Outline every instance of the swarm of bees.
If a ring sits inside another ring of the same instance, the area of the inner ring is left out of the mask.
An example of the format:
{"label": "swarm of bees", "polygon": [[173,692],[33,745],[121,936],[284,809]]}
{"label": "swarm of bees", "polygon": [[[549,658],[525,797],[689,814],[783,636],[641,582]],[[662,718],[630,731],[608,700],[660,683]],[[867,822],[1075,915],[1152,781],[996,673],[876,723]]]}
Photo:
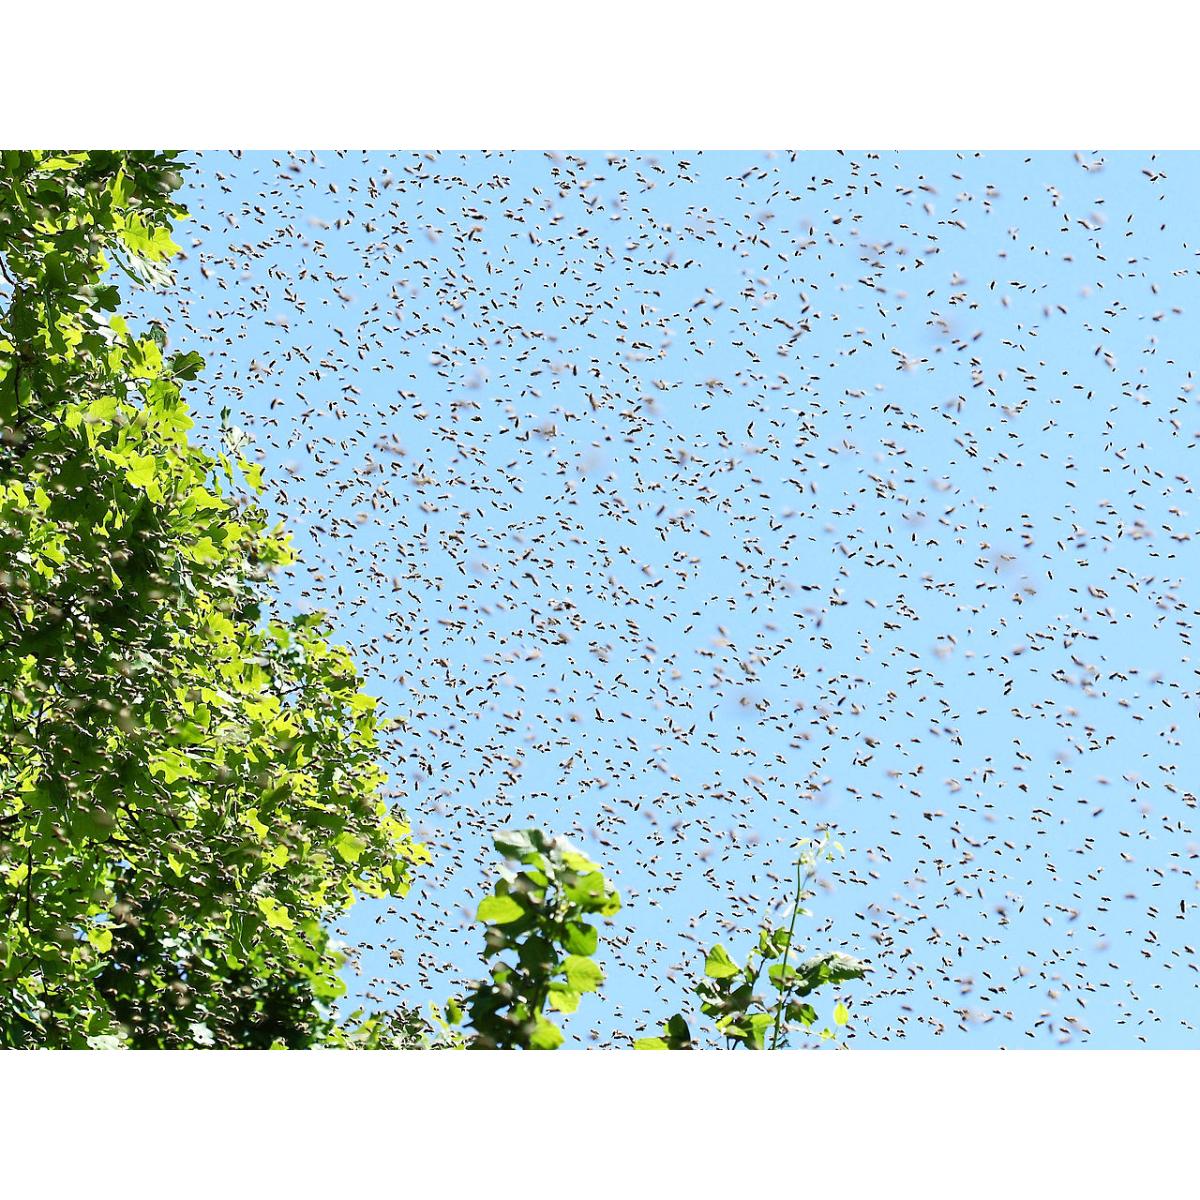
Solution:
{"label": "swarm of bees", "polygon": [[359,903],[342,933],[355,947],[357,993],[371,1001],[441,999],[478,971],[474,908],[493,869],[489,830],[534,823],[580,841],[620,886],[626,905],[604,937],[605,995],[567,1028],[578,1041],[615,1045],[678,1008],[704,945],[747,937],[787,903],[796,839],[830,825],[847,853],[826,875],[806,936],[870,961],[870,983],[855,990],[851,1036],[863,1045],[1195,1045],[1196,798],[1186,739],[1199,714],[1191,632],[1200,564],[1193,337],[1200,224],[1184,156],[1043,154],[198,154],[173,287],[133,301],[208,365],[191,397],[203,438],[246,437],[263,463],[269,503],[294,533],[301,560],[280,583],[280,604],[328,608],[395,723],[385,748],[392,794],[432,850],[435,862],[402,905]]}

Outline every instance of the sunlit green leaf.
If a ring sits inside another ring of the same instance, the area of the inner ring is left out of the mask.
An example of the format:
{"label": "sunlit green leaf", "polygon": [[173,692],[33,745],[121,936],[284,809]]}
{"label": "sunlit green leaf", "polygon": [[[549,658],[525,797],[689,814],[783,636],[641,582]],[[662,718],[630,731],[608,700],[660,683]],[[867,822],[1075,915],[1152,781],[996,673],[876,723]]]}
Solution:
{"label": "sunlit green leaf", "polygon": [[708,952],[705,963],[705,973],[709,978],[720,979],[728,978],[738,973],[739,968],[729,956],[723,945],[718,943]]}
{"label": "sunlit green leaf", "polygon": [[497,895],[486,898],[480,903],[477,914],[477,920],[500,925],[518,920],[525,915],[525,909],[519,902],[510,895]]}

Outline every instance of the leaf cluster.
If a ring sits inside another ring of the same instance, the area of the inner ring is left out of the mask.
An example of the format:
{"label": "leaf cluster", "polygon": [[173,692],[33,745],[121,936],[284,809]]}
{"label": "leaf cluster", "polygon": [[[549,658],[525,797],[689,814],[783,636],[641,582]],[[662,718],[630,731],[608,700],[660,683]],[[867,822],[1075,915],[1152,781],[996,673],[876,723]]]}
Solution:
{"label": "leaf cluster", "polygon": [[[809,914],[802,903],[814,894],[808,885],[815,876],[817,864],[841,851],[827,836],[814,843],[802,843],[797,860],[797,878],[791,922],[786,929],[765,925],[744,964],[737,963],[720,942],[706,952],[703,977],[692,988],[701,1012],[713,1021],[716,1032],[731,1046],[755,1050],[785,1048],[789,1034],[794,1029],[811,1030],[820,1018],[809,997],[821,988],[863,978],[866,968],[861,961],[840,952],[823,952],[795,962],[794,933],[797,916]],[[692,1049],[696,1045],[683,1014],[676,1014],[665,1023],[660,1035],[636,1039],[634,1048],[646,1050]],[[833,1010],[834,1025],[846,1025],[850,1013],[839,999]],[[828,1025],[819,1032],[823,1039],[835,1036]],[[768,987],[765,993],[758,990],[762,982]]]}
{"label": "leaf cluster", "polygon": [[497,849],[508,861],[493,892],[480,903],[477,918],[486,925],[484,961],[493,960],[489,979],[476,983],[463,1007],[454,1001],[446,1007],[452,1024],[464,1019],[473,1031],[466,1045],[473,1049],[555,1049],[563,1042],[562,1030],[546,1013],[575,1011],[583,995],[596,990],[605,979],[601,967],[591,959],[597,950],[599,933],[589,916],[612,917],[620,908],[620,897],[600,868],[563,837],[551,837],[538,830],[496,832],[493,841]]}

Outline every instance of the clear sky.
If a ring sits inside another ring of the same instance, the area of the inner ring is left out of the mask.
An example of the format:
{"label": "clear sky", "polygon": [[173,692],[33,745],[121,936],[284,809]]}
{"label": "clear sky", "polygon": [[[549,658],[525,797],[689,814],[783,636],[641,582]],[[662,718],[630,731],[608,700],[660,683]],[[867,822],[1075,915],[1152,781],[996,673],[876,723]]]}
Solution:
{"label": "clear sky", "polygon": [[365,945],[353,988],[369,997],[442,998],[477,970],[480,930],[468,920],[492,870],[489,828],[534,823],[571,836],[610,870],[626,901],[603,942],[608,985],[565,1024],[582,1043],[617,1044],[681,1008],[702,947],[718,936],[740,957],[760,920],[786,899],[794,841],[829,823],[848,850],[815,903],[805,940],[870,960],[870,981],[846,988],[854,1044],[923,1047],[1196,1045],[1196,724],[1197,412],[1194,392],[1200,159],[1182,154],[354,154],[194,155],[175,293],[132,299],[210,364],[192,399],[208,439],[221,408],[255,440],[273,507],[294,532],[303,564],[280,584],[285,605],[329,607],[387,711],[408,723],[388,744],[392,785],[436,859],[404,903],[356,905],[346,940]]}

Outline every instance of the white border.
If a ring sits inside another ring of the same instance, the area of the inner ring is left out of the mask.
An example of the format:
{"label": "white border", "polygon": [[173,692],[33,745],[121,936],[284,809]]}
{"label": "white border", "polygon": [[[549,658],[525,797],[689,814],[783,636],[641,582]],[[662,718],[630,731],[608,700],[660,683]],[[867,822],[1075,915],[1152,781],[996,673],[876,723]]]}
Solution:
{"label": "white border", "polygon": [[1186,148],[1198,145],[1193,95],[1198,18],[1192,5],[1146,0],[1132,6],[1101,0],[1083,6],[1052,0],[803,3],[613,0],[593,4],[543,0],[465,0],[417,5],[376,0],[207,0],[203,5],[57,0],[53,5],[9,6],[0,21],[4,68],[0,75],[0,143],[7,145],[242,147],[686,149],[703,148]]}
{"label": "white border", "polygon": [[113,1193],[204,1200],[229,1192],[237,1197],[402,1196],[455,1200],[474,1194],[523,1194],[535,1197],[748,1196],[768,1185],[784,1195],[905,1199],[1148,1196],[1194,1192],[1192,1084],[1200,1058],[1150,1052],[965,1052],[873,1051],[770,1054],[561,1051],[555,1054],[389,1053],[10,1053],[1,1057],[6,1194],[54,1198]]}

